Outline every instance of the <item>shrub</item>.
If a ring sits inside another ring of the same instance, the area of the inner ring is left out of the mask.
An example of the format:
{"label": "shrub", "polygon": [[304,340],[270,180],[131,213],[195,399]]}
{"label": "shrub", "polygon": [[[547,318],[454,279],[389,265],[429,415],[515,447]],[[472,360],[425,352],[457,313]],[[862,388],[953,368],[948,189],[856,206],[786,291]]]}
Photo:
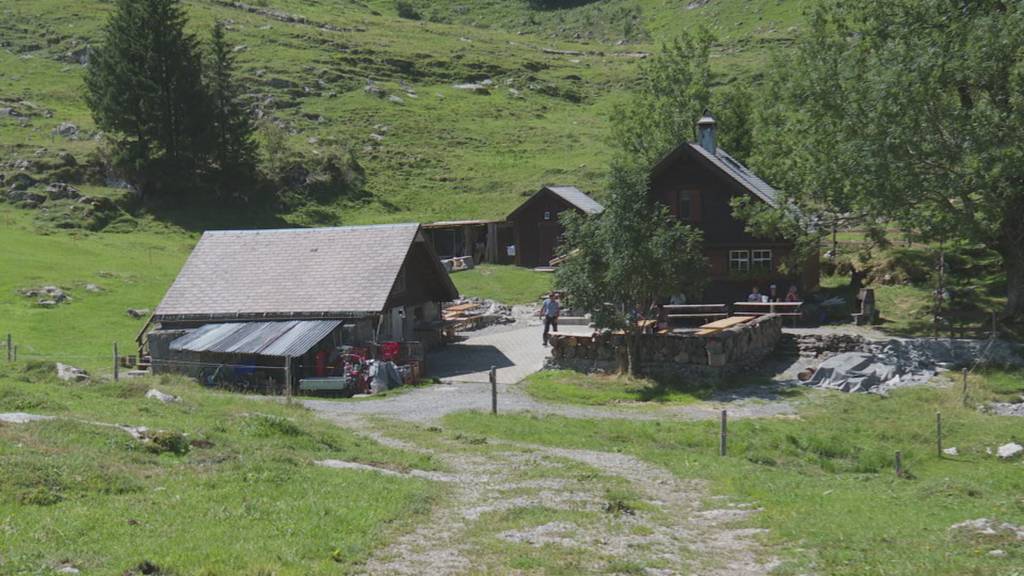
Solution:
{"label": "shrub", "polygon": [[413,3],[408,0],[396,0],[396,9],[399,17],[401,18],[413,20],[421,20],[422,16]]}

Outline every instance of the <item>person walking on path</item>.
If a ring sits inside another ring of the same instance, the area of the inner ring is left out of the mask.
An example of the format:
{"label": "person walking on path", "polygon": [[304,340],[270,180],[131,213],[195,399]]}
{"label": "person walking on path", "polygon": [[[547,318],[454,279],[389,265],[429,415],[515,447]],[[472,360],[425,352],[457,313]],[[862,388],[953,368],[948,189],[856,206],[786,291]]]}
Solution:
{"label": "person walking on path", "polygon": [[559,296],[557,292],[551,292],[544,301],[541,308],[537,314],[543,318],[543,345],[548,346],[549,333],[553,328],[554,333],[558,331],[558,319],[561,310],[560,305]]}

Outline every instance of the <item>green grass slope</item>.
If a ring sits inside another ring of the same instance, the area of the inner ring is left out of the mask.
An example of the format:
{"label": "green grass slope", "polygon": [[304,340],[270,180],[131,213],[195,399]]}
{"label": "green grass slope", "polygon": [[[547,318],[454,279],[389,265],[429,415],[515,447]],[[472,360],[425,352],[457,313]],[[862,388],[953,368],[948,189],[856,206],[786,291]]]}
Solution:
{"label": "green grass slope", "polygon": [[[0,543],[0,574],[55,574],[65,565],[93,574],[349,574],[397,528],[426,514],[441,490],[427,481],[387,476],[368,471],[326,469],[314,464],[321,459],[357,461],[394,470],[438,468],[431,458],[393,450],[309,416],[303,408],[208,391],[182,379],[166,377],[124,382],[94,381],[87,384],[63,384],[52,377],[52,367],[37,365],[14,369],[0,366],[0,412],[19,411],[51,415],[58,419],[24,424],[0,424],[0,518],[5,530]],[[159,451],[109,424],[144,426],[171,434],[187,434],[175,451]],[[151,385],[181,398],[181,402],[167,404],[143,397]]]}
{"label": "green grass slope", "polygon": [[[401,19],[392,0],[261,0],[245,4],[214,0],[187,1],[193,26],[202,39],[215,18],[227,20],[251,103],[262,117],[285,128],[294,147],[317,152],[339,143],[355,149],[367,171],[373,201],[331,207],[345,224],[504,216],[543,183],[572,183],[600,194],[608,157],[607,116],[631,84],[639,58],[679,32],[705,25],[721,39],[712,61],[726,80],[756,77],[771,47],[785,44],[794,34],[807,0],[755,0],[602,0],[560,10],[536,10],[526,0],[465,2],[413,0],[422,20]],[[0,173],[14,174],[17,160],[39,163],[65,149],[81,158],[97,146],[97,135],[83,101],[81,58],[96,40],[112,4],[99,0],[10,0],[0,10],[0,108],[13,108],[17,116],[0,116]],[[458,83],[493,81],[487,95],[454,88]],[[52,134],[63,122],[73,122],[82,130],[74,140]],[[365,90],[370,81],[384,92],[374,95]]]}

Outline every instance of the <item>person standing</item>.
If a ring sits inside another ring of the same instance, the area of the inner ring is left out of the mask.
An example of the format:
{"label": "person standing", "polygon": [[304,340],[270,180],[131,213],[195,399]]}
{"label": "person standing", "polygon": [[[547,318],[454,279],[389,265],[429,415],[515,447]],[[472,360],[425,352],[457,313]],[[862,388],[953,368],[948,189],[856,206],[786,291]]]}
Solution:
{"label": "person standing", "polygon": [[543,345],[548,346],[549,333],[553,328],[554,333],[558,331],[558,318],[561,311],[558,292],[551,292],[544,301],[538,315],[542,316],[543,320]]}

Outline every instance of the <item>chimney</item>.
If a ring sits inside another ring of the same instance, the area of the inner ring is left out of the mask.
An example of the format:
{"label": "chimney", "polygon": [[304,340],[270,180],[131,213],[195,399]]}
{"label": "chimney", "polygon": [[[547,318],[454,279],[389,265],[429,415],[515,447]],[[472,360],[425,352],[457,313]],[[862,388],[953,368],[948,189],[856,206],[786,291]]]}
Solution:
{"label": "chimney", "polygon": [[713,116],[708,109],[705,109],[702,116],[697,123],[697,143],[708,152],[713,155],[715,154],[717,149],[716,140],[716,122]]}

